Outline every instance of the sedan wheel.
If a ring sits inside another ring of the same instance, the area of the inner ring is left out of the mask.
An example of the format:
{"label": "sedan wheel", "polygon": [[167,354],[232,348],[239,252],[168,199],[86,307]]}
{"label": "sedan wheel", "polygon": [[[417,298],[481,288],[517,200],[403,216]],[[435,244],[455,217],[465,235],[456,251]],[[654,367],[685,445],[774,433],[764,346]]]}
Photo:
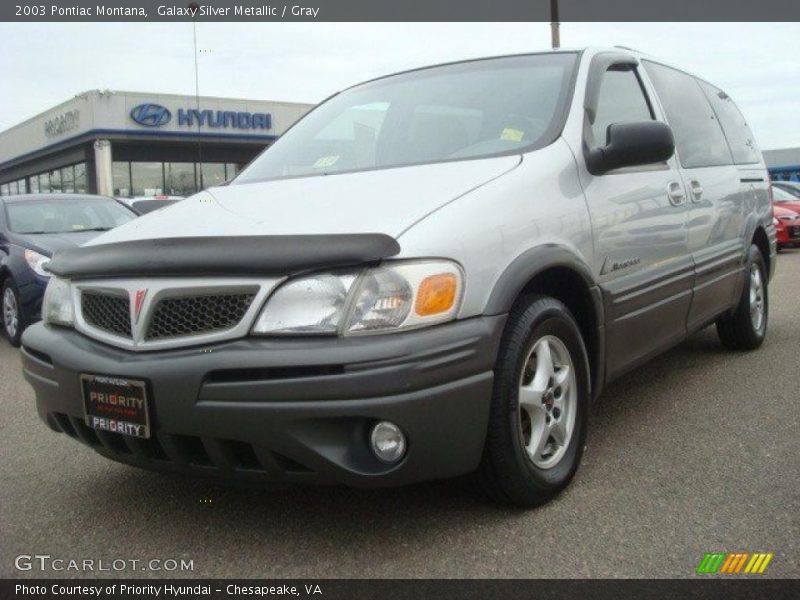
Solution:
{"label": "sedan wheel", "polygon": [[3,321],[6,332],[9,338],[13,340],[17,337],[17,333],[19,329],[19,311],[15,293],[11,287],[6,287],[3,296]]}

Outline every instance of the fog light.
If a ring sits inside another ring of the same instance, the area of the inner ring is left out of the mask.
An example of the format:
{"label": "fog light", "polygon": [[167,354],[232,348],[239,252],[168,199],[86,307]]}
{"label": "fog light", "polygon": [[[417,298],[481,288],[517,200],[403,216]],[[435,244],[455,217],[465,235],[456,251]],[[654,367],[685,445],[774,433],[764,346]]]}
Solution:
{"label": "fog light", "polygon": [[398,426],[393,423],[386,421],[381,421],[374,426],[370,435],[371,449],[375,456],[380,460],[387,463],[394,463],[400,460],[404,456],[406,449],[406,440],[404,435]]}

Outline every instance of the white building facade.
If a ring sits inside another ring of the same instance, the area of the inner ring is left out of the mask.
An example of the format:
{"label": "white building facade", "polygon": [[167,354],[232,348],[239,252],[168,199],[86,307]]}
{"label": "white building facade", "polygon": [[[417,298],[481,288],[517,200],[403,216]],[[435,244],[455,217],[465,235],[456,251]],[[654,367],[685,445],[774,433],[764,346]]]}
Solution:
{"label": "white building facade", "polygon": [[93,90],[82,94],[0,133],[0,191],[1,195],[50,192],[97,193],[110,196],[127,197],[163,195],[184,196],[231,179],[240,168],[271,143],[313,106],[308,104],[148,93]]}

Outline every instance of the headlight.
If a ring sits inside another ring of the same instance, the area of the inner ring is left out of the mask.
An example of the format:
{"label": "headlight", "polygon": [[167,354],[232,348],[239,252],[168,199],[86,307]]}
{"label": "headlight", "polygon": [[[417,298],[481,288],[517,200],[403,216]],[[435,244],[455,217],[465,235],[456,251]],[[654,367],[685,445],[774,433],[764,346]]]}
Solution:
{"label": "headlight", "polygon": [[66,326],[72,326],[74,322],[74,314],[70,281],[51,276],[46,288],[44,296],[42,312],[43,319],[45,323]]}
{"label": "headlight", "polygon": [[37,274],[41,276],[48,277],[51,275],[44,270],[44,266],[50,261],[50,258],[30,249],[26,249],[24,253],[25,260],[31,269]]}
{"label": "headlight", "polygon": [[352,335],[402,330],[436,324],[454,319],[458,311],[463,290],[463,275],[460,267],[451,261],[438,260],[391,263],[366,270],[318,274],[289,281],[280,287],[268,300],[253,328],[254,334],[305,334]]}

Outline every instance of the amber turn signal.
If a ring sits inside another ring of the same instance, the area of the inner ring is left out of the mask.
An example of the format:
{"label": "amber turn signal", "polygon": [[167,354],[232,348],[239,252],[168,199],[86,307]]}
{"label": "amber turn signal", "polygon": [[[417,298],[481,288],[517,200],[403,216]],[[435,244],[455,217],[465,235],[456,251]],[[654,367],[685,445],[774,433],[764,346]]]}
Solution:
{"label": "amber turn signal", "polygon": [[416,313],[420,316],[427,316],[434,315],[446,312],[452,308],[456,300],[457,287],[458,285],[456,275],[449,273],[428,276],[419,285],[415,306]]}

